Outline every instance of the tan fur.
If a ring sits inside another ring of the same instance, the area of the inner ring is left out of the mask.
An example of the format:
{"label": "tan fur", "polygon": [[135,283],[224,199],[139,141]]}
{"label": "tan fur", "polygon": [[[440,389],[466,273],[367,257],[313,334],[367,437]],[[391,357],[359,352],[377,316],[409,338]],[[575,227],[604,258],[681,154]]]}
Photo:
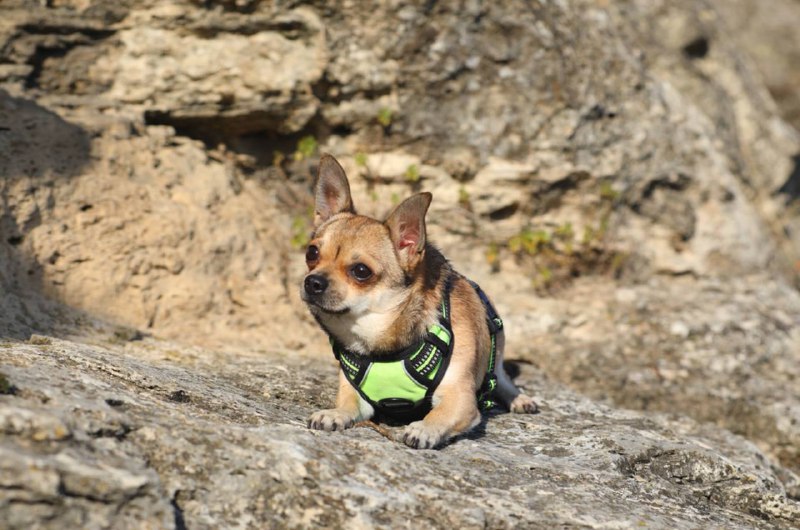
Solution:
{"label": "tan fur", "polygon": [[[332,157],[324,155],[320,163],[320,174],[317,185],[316,228],[310,244],[319,254],[309,262],[309,277],[324,278],[327,283],[324,292],[302,295],[320,324],[349,350],[366,355],[374,355],[399,349],[421,339],[438,319],[438,309],[448,279],[454,279],[451,294],[451,321],[455,338],[453,355],[444,377],[433,395],[433,408],[423,419],[407,426],[400,438],[414,448],[432,448],[474,427],[481,420],[475,396],[484,379],[489,360],[490,338],[484,306],[472,286],[454,271],[441,253],[426,242],[424,217],[431,199],[430,194],[418,194],[401,203],[384,222],[355,214],[345,173]],[[309,428],[341,431],[371,417],[374,412],[340,372],[336,408],[317,412],[309,418]],[[502,359],[504,339],[502,332],[497,335],[496,373],[498,380],[497,396],[514,412],[534,412],[537,408],[532,399],[519,392],[503,369]],[[364,265],[373,273],[368,279],[357,278],[353,272],[355,265]]]}

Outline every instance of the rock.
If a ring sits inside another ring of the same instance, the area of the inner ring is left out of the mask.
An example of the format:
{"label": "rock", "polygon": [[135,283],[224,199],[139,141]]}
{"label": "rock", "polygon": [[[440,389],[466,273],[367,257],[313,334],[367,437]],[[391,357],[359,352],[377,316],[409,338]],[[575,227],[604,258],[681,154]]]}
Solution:
{"label": "rock", "polygon": [[800,7],[796,2],[781,0],[768,5],[752,0],[737,0],[733,2],[712,2],[721,15],[725,17],[730,34],[745,52],[752,57],[754,65],[764,77],[766,85],[779,107],[784,118],[796,128],[800,127],[800,98],[794,88],[800,80],[797,65],[800,61],[800,38],[795,30],[793,22],[800,14]]}
{"label": "rock", "polygon": [[[754,66],[762,76],[784,119],[796,129],[800,128],[800,96],[795,88],[800,80],[800,69],[796,68],[800,61],[800,41],[793,22],[800,14],[800,6],[795,2],[783,0],[768,5],[750,0],[738,0],[732,3],[715,1],[714,4],[724,18],[731,36],[752,59]],[[784,215],[800,194],[800,150],[796,149],[788,167],[779,169],[776,174],[780,180],[774,184],[774,191],[781,200],[779,204],[769,207],[778,213],[779,227],[796,245],[800,237],[800,223],[796,217]],[[774,123],[774,127],[784,127],[782,123]]]}
{"label": "rock", "polygon": [[[215,527],[242,524],[271,527],[364,525],[390,528],[423,516],[434,528],[465,527],[637,526],[643,523],[660,527],[790,528],[800,520],[800,504],[789,498],[765,455],[751,443],[722,429],[675,416],[636,413],[599,405],[553,382],[539,371],[523,364],[518,381],[537,396],[543,412],[531,416],[491,413],[476,431],[438,451],[413,451],[390,439],[399,429],[354,428],[345,432],[325,433],[306,429],[305,417],[332,402],[336,378],[334,365],[305,356],[224,354],[145,340],[125,346],[87,345],[58,340],[47,351],[19,343],[1,351],[0,360],[23,391],[19,396],[0,396],[0,408],[37,409],[37,414],[56,416],[72,426],[71,436],[47,441],[37,440],[27,431],[7,432],[0,444],[4,469],[0,479],[0,512],[10,528],[60,528],[72,523],[87,527]],[[97,433],[95,421],[111,422],[112,414],[121,414],[131,430],[117,437]],[[188,403],[167,398],[166,390],[176,385],[195,398]],[[111,388],[121,405],[118,413],[106,403]],[[88,421],[85,410],[98,410],[97,420]],[[47,389],[48,401],[41,402],[41,389]]]}
{"label": "rock", "polygon": [[369,177],[379,180],[394,181],[415,180],[419,180],[420,176],[420,168],[421,162],[419,157],[401,152],[388,152],[384,153],[373,153],[367,158],[366,167]]}
{"label": "rock", "polygon": [[[794,420],[800,407],[794,388],[798,372],[797,356],[800,349],[800,295],[764,276],[739,277],[733,290],[727,282],[653,279],[649,284],[627,287],[624,295],[595,281],[581,282],[544,305],[541,301],[499,300],[498,308],[509,328],[509,350],[536,364],[559,380],[596,399],[609,399],[623,407],[680,414],[720,425],[751,440],[795,472],[800,454],[800,423]],[[538,314],[540,320],[560,320],[577,311],[587,320],[583,326],[564,326],[555,333],[538,333],[536,337],[515,330],[527,329],[526,312]]]}
{"label": "rock", "polygon": [[[503,249],[518,234],[570,227],[575,239],[560,246],[563,253],[586,239],[590,248],[556,277],[568,277],[624,254],[642,277],[651,274],[737,275],[770,268],[791,275],[794,218],[774,192],[786,182],[800,139],[779,123],[776,111],[733,41],[696,25],[702,9],[691,2],[672,3],[663,13],[644,2],[624,9],[577,0],[532,11],[524,6],[494,6],[454,11],[433,4],[429,12],[382,3],[368,8],[377,22],[365,27],[358,5],[334,11],[305,6],[291,9],[259,3],[109,5],[102,2],[67,2],[51,8],[24,1],[8,7],[0,36],[8,76],[0,78],[0,120],[9,124],[0,141],[16,155],[4,163],[3,253],[11,258],[6,280],[120,324],[206,345],[303,342],[313,327],[293,289],[302,270],[299,248],[307,236],[314,149],[341,148],[343,157],[366,156],[366,166],[350,165],[351,173],[369,169],[376,181],[357,184],[361,211],[382,215],[406,194],[427,188],[437,193],[430,213],[435,237],[449,255],[470,262],[490,247],[500,249],[494,267],[509,260]],[[685,45],[702,35],[714,40],[704,58],[686,57]],[[304,137],[314,138],[312,152],[304,155],[297,146]],[[714,11],[706,11],[707,29],[721,24]],[[299,157],[295,165],[273,168],[272,161]],[[15,320],[19,337],[36,330]],[[537,271],[565,267],[560,264],[535,265]],[[284,338],[270,332],[275,323],[287,332]],[[509,179],[505,168],[525,168]],[[267,317],[261,310],[266,304],[276,309]],[[19,81],[23,67],[34,67]]]}
{"label": "rock", "polygon": [[[239,134],[261,130],[268,125],[289,133],[299,131],[317,111],[319,103],[311,93],[311,84],[318,81],[326,65],[324,36],[319,19],[314,12],[303,8],[287,12],[249,15],[212,11],[205,14],[191,5],[175,5],[129,12],[126,19],[132,24],[115,32],[116,48],[94,58],[93,64],[79,71],[79,82],[102,86],[107,96],[113,100],[136,106],[143,105],[152,123],[167,122],[197,129],[206,128],[207,138],[217,138],[225,132]],[[79,52],[86,48],[69,49],[66,62],[86,60]],[[223,116],[223,130],[209,130],[209,124]],[[54,74],[46,68],[39,76],[46,78]],[[175,28],[175,20],[184,20],[181,29]],[[232,57],[236,58],[236,64],[229,64]]]}
{"label": "rock", "polygon": [[460,181],[466,181],[471,179],[477,171],[479,163],[474,153],[469,149],[462,147],[454,147],[443,154],[442,165],[445,171]]}
{"label": "rock", "polygon": [[[63,450],[54,456],[37,454],[36,450],[6,442],[0,450],[3,477],[0,481],[0,510],[7,528],[53,527],[66,527],[102,528],[112,526],[120,528],[170,528],[174,523],[172,507],[164,498],[155,473],[151,470],[135,470],[135,464],[118,462],[119,467],[94,462],[96,457],[81,451]],[[100,460],[110,459],[107,455]]]}
{"label": "rock", "polygon": [[52,341],[51,337],[43,336],[44,335],[32,334],[28,341],[30,344],[39,345],[49,345]]}
{"label": "rock", "polygon": [[513,216],[520,207],[520,203],[529,199],[520,193],[518,189],[523,187],[532,177],[537,168],[532,164],[517,163],[500,159],[490,159],[488,164],[477,173],[472,181],[467,187],[473,211],[485,219],[501,220]]}
{"label": "rock", "polygon": [[685,338],[689,336],[691,330],[689,328],[684,322],[676,321],[671,324],[670,329],[670,333],[678,337]]}

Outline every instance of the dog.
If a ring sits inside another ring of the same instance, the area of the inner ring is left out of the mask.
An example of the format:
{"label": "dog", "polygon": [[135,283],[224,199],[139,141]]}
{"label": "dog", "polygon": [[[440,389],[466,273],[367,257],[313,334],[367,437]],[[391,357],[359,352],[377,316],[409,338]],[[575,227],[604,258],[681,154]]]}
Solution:
{"label": "dog", "polygon": [[425,217],[433,196],[429,192],[412,195],[394,208],[384,222],[355,213],[346,173],[333,156],[325,154],[321,157],[315,189],[315,210],[312,233],[305,255],[308,270],[301,289],[301,296],[319,325],[328,335],[340,365],[338,392],[335,408],[315,412],[308,420],[308,428],[329,431],[344,430],[376,416],[407,423],[399,438],[411,448],[436,448],[477,426],[481,419],[480,407],[490,408],[495,397],[513,413],[536,413],[538,405],[513,384],[503,367],[504,336],[502,323],[481,288],[457,273],[439,250],[427,241]]}

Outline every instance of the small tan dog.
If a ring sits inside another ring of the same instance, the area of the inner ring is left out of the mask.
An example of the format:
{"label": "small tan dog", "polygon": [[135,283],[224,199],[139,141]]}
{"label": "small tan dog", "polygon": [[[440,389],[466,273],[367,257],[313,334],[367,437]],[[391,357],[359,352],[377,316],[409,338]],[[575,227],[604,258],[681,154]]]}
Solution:
{"label": "small tan dog", "polygon": [[338,162],[330,155],[322,155],[316,187],[314,231],[305,257],[309,271],[304,280],[302,296],[314,317],[329,336],[341,368],[336,408],[318,411],[309,417],[309,429],[342,430],[376,415],[405,422],[417,419],[403,429],[401,440],[413,448],[433,448],[476,426],[481,418],[479,407],[490,408],[494,395],[514,413],[531,413],[537,410],[535,402],[515,387],[502,366],[504,338],[501,321],[479,287],[457,273],[437,249],[426,242],[425,216],[433,195],[427,192],[413,195],[394,208],[384,223],[355,213],[347,177]]}

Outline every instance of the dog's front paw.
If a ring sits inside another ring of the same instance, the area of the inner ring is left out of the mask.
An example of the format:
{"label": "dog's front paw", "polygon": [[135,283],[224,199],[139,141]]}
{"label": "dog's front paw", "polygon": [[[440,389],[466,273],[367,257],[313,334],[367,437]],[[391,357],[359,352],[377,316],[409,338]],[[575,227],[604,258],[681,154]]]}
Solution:
{"label": "dog's front paw", "polygon": [[434,448],[445,440],[445,430],[439,427],[427,424],[423,420],[410,423],[403,431],[401,435],[401,440],[410,447],[417,449],[429,449]]}
{"label": "dog's front paw", "polygon": [[509,406],[511,412],[520,414],[527,413],[538,413],[538,406],[532,398],[524,394],[519,394],[511,403]]}
{"label": "dog's front paw", "polygon": [[318,411],[312,414],[308,420],[308,428],[312,429],[329,431],[344,430],[353,426],[355,422],[355,418],[348,412],[338,409],[327,409]]}

